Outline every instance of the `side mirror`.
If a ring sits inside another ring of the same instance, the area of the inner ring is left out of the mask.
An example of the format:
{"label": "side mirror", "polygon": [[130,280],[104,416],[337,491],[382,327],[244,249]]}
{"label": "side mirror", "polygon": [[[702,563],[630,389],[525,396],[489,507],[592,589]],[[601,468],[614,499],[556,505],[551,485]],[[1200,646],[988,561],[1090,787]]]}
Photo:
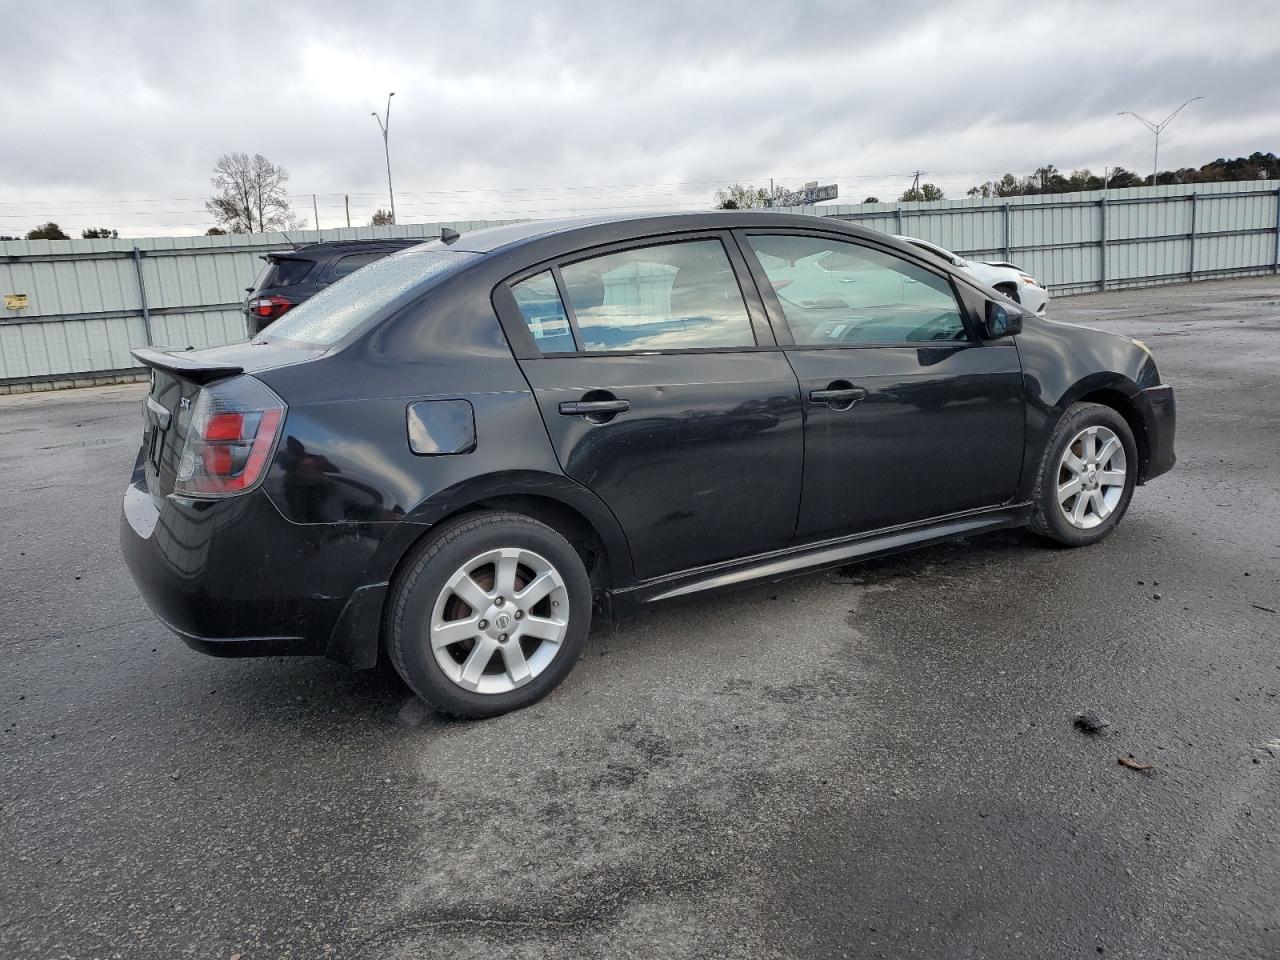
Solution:
{"label": "side mirror", "polygon": [[983,332],[986,339],[996,339],[1017,334],[1022,331],[1022,311],[1016,306],[1009,303],[1004,303],[994,300],[987,300],[985,306],[984,328]]}

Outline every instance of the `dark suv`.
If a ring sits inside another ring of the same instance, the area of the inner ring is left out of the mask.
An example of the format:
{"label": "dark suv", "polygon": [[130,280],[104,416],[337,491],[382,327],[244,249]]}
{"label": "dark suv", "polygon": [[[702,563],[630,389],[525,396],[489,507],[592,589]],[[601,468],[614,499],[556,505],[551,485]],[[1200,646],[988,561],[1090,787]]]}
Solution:
{"label": "dark suv", "polygon": [[331,284],[366,265],[398,251],[425,242],[420,238],[405,238],[322,242],[304,245],[288,252],[275,252],[263,255],[265,265],[248,293],[243,309],[250,335],[256,335],[285,313]]}
{"label": "dark suv", "polygon": [[374,263],[316,295],[252,341],[190,352],[134,351],[153,372],[141,449],[123,502],[122,545],[134,578],[156,614],[193,647],[218,656],[318,654],[367,668],[384,652],[410,686],[441,711],[486,717],[533,703],[564,679],[578,657],[594,615],[1022,524],[1068,546],[1095,544],[1116,527],[1137,486],[1173,467],[1174,397],[1145,345],[1128,338],[1040,319],[927,253],[883,234],[829,219],[737,211],[517,224],[419,245]]}

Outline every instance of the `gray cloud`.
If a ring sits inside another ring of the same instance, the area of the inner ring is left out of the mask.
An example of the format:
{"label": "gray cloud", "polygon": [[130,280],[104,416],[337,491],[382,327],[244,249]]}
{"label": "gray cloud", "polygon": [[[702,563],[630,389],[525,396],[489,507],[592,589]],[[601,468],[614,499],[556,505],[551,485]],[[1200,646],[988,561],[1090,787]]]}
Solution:
{"label": "gray cloud", "polygon": [[733,3],[345,3],[18,3],[0,0],[6,54],[0,100],[0,232],[17,232],[51,217],[68,227],[108,224],[127,234],[199,232],[210,222],[201,209],[213,160],[227,150],[261,152],[289,168],[296,205],[310,218],[312,192],[319,195],[322,226],[338,225],[346,192],[357,223],[386,200],[380,136],[370,114],[393,88],[392,145],[400,219],[558,214],[589,209],[706,205],[715,186],[731,179],[837,179],[843,199],[896,195],[918,167],[953,196],[983,179],[1040,165],[1148,168],[1151,137],[1118,109],[1161,117],[1189,95],[1206,95],[1162,137],[1162,167],[1279,148],[1280,107],[1273,102],[1280,47],[1271,3],[1124,5],[1105,3]]}

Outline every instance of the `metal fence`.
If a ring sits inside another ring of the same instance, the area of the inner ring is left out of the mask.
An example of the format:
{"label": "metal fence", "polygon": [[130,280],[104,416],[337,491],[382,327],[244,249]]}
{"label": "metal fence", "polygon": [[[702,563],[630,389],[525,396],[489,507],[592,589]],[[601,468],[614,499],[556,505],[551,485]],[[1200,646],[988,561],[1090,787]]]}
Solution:
{"label": "metal fence", "polygon": [[1029,197],[975,198],[927,203],[889,203],[800,207],[788,211],[843,219],[886,232],[925,239],[973,260],[1009,260],[1040,279],[1053,293],[1061,295],[1143,285],[1280,271],[1280,186],[1273,181],[1250,181],[1133,188]]}
{"label": "metal fence", "polygon": [[[128,350],[147,343],[199,347],[238,340],[247,334],[239,303],[261,267],[260,254],[302,242],[377,237],[431,237],[445,225],[466,233],[497,221],[354,228],[281,234],[136,240],[0,241],[0,295],[16,298],[0,312],[0,392],[134,377],[138,370]],[[1280,271],[1280,185],[1267,181],[1165,186],[1030,197],[980,198],[922,203],[888,203],[791,208],[793,212],[844,219],[887,232],[923,238],[972,259],[1013,261],[1058,295],[1133,286]]]}
{"label": "metal fence", "polygon": [[248,333],[240,304],[263,266],[261,254],[321,240],[438,236],[443,226],[465,232],[504,221],[456,221],[384,227],[364,227],[248,235],[126,240],[0,241],[0,392],[133,379],[139,368],[129,349],[149,344],[202,347],[243,339]]}

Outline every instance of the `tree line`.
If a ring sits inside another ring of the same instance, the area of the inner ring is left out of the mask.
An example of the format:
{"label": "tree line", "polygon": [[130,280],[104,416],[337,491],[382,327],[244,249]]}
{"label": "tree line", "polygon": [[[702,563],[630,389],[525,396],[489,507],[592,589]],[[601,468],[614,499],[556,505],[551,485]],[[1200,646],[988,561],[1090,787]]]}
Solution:
{"label": "tree line", "polygon": [[[1152,179],[1118,166],[1099,175],[1086,168],[1065,173],[1050,163],[1023,177],[1010,173],[970,188],[966,196],[984,198],[1066,193],[1148,185]],[[1273,153],[1254,152],[1250,156],[1231,159],[1220,158],[1196,168],[1182,168],[1160,171],[1154,180],[1160,185],[1269,179],[1280,179],[1280,157]],[[716,190],[713,200],[716,209],[756,209],[777,206],[777,190],[738,182]],[[898,199],[905,202],[943,200],[946,195],[936,184],[920,183],[918,175]],[[862,203],[880,203],[879,197],[867,196]]]}
{"label": "tree line", "polygon": [[[254,233],[305,228],[308,222],[294,213],[287,189],[289,171],[260,154],[228,153],[217,158],[210,181],[215,191],[205,203],[205,208],[216,223],[205,232],[207,236]],[[22,239],[68,240],[73,238],[55,222],[50,221],[27,231]],[[81,239],[116,239],[119,235],[115,228],[96,227],[82,229]],[[370,226],[394,225],[391,212],[379,208],[370,219]],[[0,240],[20,239],[14,236],[0,235]]]}

